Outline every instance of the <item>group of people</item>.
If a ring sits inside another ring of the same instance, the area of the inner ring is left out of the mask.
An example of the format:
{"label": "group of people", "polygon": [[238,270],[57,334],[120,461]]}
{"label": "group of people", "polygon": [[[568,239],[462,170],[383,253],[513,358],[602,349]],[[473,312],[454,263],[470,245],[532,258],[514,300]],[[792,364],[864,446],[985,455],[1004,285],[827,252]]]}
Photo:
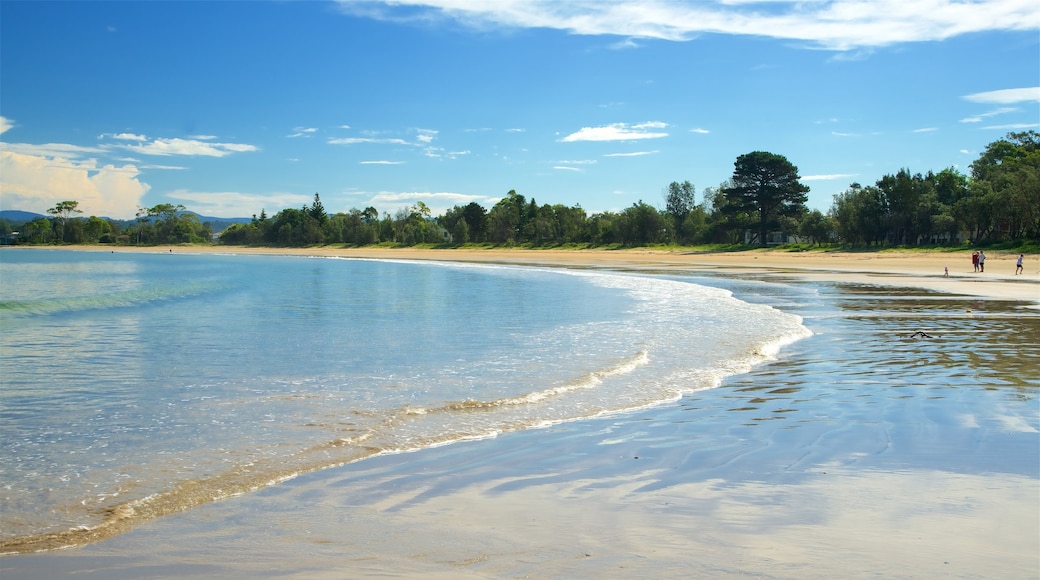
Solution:
{"label": "group of people", "polygon": [[984,272],[984,266],[986,257],[984,252],[980,250],[981,251],[972,251],[972,260],[973,268],[975,272]]}
{"label": "group of people", "polygon": [[[985,253],[982,250],[972,252],[972,264],[975,272],[984,272],[984,268],[986,257]],[[1015,275],[1024,274],[1024,267],[1023,263],[1024,255],[1020,254],[1016,260],[1016,264]],[[947,267],[945,275],[948,276],[948,269]]]}

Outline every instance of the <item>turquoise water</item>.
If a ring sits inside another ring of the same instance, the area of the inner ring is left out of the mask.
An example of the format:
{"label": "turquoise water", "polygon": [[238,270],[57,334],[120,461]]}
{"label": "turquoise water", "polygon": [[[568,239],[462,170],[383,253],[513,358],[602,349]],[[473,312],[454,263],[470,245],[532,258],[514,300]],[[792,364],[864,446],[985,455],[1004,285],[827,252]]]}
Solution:
{"label": "turquoise water", "polygon": [[729,290],[662,276],[498,266],[293,257],[5,250],[0,256],[0,502],[5,550],[41,549],[80,544],[116,534],[138,522],[270,486],[303,474],[372,457],[649,407],[718,385],[726,378],[774,357],[780,347],[811,335],[800,317],[761,303],[737,300]]}

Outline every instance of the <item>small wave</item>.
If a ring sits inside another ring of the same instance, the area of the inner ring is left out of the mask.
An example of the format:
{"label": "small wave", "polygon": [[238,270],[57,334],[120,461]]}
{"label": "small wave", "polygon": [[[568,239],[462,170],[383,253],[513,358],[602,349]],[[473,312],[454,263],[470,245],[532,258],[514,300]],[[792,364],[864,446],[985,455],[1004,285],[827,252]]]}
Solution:
{"label": "small wave", "polygon": [[580,390],[593,388],[602,382],[605,378],[627,374],[649,362],[649,355],[644,349],[632,357],[604,370],[590,372],[579,378],[561,385],[540,391],[536,391],[517,397],[511,397],[488,401],[468,400],[450,402],[438,407],[431,408],[409,407],[405,409],[405,413],[413,415],[424,415],[432,413],[458,411],[475,411],[533,404],[571,392]]}

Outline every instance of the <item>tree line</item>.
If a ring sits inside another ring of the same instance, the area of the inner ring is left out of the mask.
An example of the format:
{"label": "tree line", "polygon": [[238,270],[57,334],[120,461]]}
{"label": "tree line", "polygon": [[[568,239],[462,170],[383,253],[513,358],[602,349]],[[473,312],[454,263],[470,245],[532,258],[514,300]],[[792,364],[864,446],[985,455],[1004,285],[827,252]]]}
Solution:
{"label": "tree line", "polygon": [[[731,179],[703,191],[700,202],[691,181],[672,181],[662,193],[664,207],[656,207],[641,200],[622,211],[589,213],[578,205],[539,204],[512,189],[488,210],[476,203],[455,206],[436,217],[422,201],[391,214],[370,207],[328,214],[317,193],[309,205],[284,209],[269,217],[264,209],[248,223],[232,224],[219,235],[219,243],[233,245],[303,246],[329,244],[357,246],[387,244],[406,246],[483,244],[497,246],[621,246],[726,244],[759,245],[776,243],[841,244],[852,246],[907,246],[985,241],[1036,244],[1040,238],[1040,134],[1034,131],[1010,134],[988,145],[966,175],[953,168],[923,174],[901,169],[865,186],[855,182],[837,196],[826,213],[805,207],[809,188],[801,183],[797,167],[781,155],[759,150],[737,157]],[[180,205],[162,204],[139,212],[137,220],[117,229],[111,221],[73,217],[78,211],[76,201],[65,201],[48,210],[54,218],[40,218],[25,225],[18,239],[30,243],[122,243],[133,244],[212,243],[212,229]]]}

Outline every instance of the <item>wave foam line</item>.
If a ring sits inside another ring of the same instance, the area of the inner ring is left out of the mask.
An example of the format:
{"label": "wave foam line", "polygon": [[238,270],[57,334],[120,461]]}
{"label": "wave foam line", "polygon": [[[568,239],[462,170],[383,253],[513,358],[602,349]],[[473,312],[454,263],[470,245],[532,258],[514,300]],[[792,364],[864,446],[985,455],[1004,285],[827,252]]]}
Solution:
{"label": "wave foam line", "polygon": [[0,556],[49,551],[86,545],[128,532],[137,524],[283,483],[304,474],[351,463],[385,452],[382,448],[360,445],[368,436],[362,436],[356,439],[337,439],[299,452],[288,458],[279,458],[239,465],[227,472],[211,477],[177,483],[167,490],[105,507],[100,511],[101,521],[93,526],[83,525],[61,531],[2,539],[0,543]]}
{"label": "wave foam line", "polygon": [[520,406],[533,404],[571,392],[594,388],[607,378],[627,374],[649,362],[649,355],[646,350],[642,350],[634,356],[606,369],[598,371],[593,371],[577,379],[559,386],[539,391],[535,391],[518,397],[504,398],[490,401],[468,400],[449,402],[441,406],[432,408],[414,407],[407,407],[403,412],[408,415],[422,415],[434,413],[457,411],[477,411]]}

